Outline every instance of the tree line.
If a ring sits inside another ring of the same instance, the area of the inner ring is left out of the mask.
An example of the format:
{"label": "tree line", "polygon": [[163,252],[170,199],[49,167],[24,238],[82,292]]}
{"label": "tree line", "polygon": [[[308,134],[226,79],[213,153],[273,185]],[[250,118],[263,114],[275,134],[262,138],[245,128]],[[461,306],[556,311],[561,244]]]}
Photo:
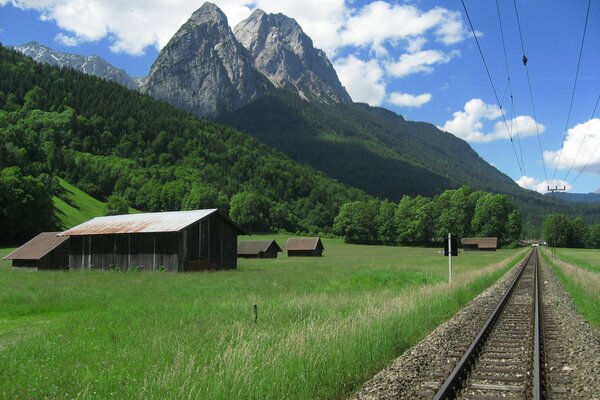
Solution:
{"label": "tree line", "polygon": [[570,219],[563,214],[559,213],[549,214],[544,220],[542,234],[545,241],[552,247],[589,248],[600,248],[600,224],[593,224],[587,227],[582,217],[578,217]]}
{"label": "tree line", "polygon": [[460,237],[497,237],[500,243],[515,241],[519,238],[522,228],[520,215],[510,197],[506,195],[475,191],[466,185],[459,189],[446,191],[432,198],[420,196],[412,197],[404,195],[398,204],[388,201],[373,200],[348,202],[343,205],[334,221],[334,231],[350,243],[364,243],[394,245],[398,244],[409,245],[425,245],[442,241],[450,232]]}

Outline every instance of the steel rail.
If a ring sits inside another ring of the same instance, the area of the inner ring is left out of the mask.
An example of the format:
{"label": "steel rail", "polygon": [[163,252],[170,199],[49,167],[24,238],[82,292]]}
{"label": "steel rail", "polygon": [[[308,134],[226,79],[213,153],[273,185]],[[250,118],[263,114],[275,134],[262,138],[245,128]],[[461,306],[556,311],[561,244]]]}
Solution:
{"label": "steel rail", "polygon": [[535,249],[530,252],[518,274],[514,279],[509,288],[505,293],[490,316],[461,359],[436,394],[434,400],[454,399],[457,393],[462,387],[462,383],[470,371],[472,366],[488,336],[492,330],[503,311],[509,299],[517,285],[535,250]]}
{"label": "steel rail", "polygon": [[535,309],[534,344],[533,369],[533,400],[539,400],[543,399],[542,361],[542,338],[541,334],[542,314],[541,306],[542,307],[540,286],[539,277],[539,257],[536,250],[535,259],[535,296],[534,305]]}

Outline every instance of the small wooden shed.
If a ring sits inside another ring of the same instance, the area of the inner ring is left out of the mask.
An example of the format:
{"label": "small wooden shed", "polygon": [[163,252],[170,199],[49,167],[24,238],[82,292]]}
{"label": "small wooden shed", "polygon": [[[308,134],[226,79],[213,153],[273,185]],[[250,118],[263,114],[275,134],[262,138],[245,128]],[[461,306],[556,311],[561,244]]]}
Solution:
{"label": "small wooden shed", "polygon": [[322,256],[324,249],[321,239],[318,237],[303,237],[301,238],[288,238],[285,243],[284,248],[288,253],[288,257],[297,256]]}
{"label": "small wooden shed", "polygon": [[24,244],[20,247],[4,257],[4,260],[12,260],[12,264],[13,268],[24,268],[40,270],[63,269],[68,268],[69,236],[56,236],[61,232],[42,232]]}
{"label": "small wooden shed", "polygon": [[99,217],[92,219],[61,234],[70,236],[69,269],[123,269],[164,270],[180,272],[210,269],[231,269],[237,267],[237,235],[245,233],[217,209],[133,214]]}
{"label": "small wooden shed", "polygon": [[469,250],[492,251],[496,251],[498,246],[498,241],[497,237],[483,237],[481,238],[462,238],[461,242],[463,249],[467,251]]}
{"label": "small wooden shed", "polygon": [[237,253],[238,257],[245,258],[277,258],[277,253],[282,251],[282,250],[275,240],[243,240],[238,242],[238,248]]}

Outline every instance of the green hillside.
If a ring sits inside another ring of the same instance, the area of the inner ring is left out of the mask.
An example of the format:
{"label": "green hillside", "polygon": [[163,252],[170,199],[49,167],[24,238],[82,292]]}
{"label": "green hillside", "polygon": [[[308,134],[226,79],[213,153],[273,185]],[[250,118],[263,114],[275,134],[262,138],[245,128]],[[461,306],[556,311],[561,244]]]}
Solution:
{"label": "green hillside", "polygon": [[[25,193],[29,188],[18,189],[13,185],[30,177],[28,184],[40,200],[37,210],[45,210],[44,197],[51,203],[52,190],[58,190],[48,177],[59,176],[99,200],[105,200],[114,193],[121,196],[134,208],[149,211],[161,211],[218,207],[231,214],[239,223],[264,230],[279,229],[319,232],[329,231],[341,205],[349,201],[369,198],[363,191],[345,185],[308,166],[297,164],[280,152],[265,145],[248,135],[222,125],[199,118],[114,83],[73,71],[40,64],[16,52],[0,46],[0,172],[9,193],[0,193],[0,203]],[[0,241],[9,242],[15,238],[18,230],[27,225],[21,232],[29,235],[41,227],[35,222],[41,211],[14,219],[6,230],[9,237],[0,237]],[[56,203],[63,213],[58,219],[61,224],[70,224],[87,216],[67,210],[65,204]],[[28,208],[20,206],[19,213]]]}
{"label": "green hillside", "polygon": [[358,103],[325,105],[308,103],[291,94],[280,92],[277,96],[263,97],[241,109],[221,117],[223,121],[258,138],[262,141],[281,150],[295,160],[311,165],[348,184],[362,189],[373,195],[397,201],[404,195],[434,195],[466,184],[480,190],[510,192],[515,193],[521,190],[510,178],[483,160],[466,142],[427,123],[407,121],[391,111]]}
{"label": "green hillside", "polygon": [[53,196],[52,199],[55,211],[55,217],[58,223],[60,229],[66,229],[80,224],[95,217],[105,215],[105,203],[102,202],[90,196],[76,187],[59,178],[59,184],[62,189],[59,194]]}

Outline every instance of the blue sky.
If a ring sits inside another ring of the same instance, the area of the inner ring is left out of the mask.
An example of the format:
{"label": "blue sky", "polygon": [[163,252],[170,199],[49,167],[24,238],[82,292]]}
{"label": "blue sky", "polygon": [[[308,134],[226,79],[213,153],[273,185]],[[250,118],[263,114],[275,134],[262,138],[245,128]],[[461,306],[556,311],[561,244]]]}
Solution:
{"label": "blue sky", "polygon": [[[268,12],[281,12],[296,19],[318,47],[325,50],[353,99],[393,110],[408,119],[430,122],[468,141],[482,157],[525,187],[540,191],[548,185],[565,184],[573,193],[600,191],[600,106],[592,120],[592,111],[600,93],[600,2],[592,0],[571,114],[567,121],[588,4],[586,0],[498,0],[514,106],[510,102],[507,72],[495,0],[464,0],[476,31],[505,116],[500,111],[460,1],[380,1],[306,0],[302,2],[279,0],[217,0],[216,4],[225,11],[232,27],[258,6]],[[85,55],[98,54],[133,76],[145,76],[161,49],[179,27],[203,3],[185,0],[87,0],[0,0],[0,41],[5,45],[16,45],[34,40],[58,50]],[[514,6],[515,2],[518,10],[537,120],[533,112]],[[509,131],[513,138],[514,150],[509,139]]]}

